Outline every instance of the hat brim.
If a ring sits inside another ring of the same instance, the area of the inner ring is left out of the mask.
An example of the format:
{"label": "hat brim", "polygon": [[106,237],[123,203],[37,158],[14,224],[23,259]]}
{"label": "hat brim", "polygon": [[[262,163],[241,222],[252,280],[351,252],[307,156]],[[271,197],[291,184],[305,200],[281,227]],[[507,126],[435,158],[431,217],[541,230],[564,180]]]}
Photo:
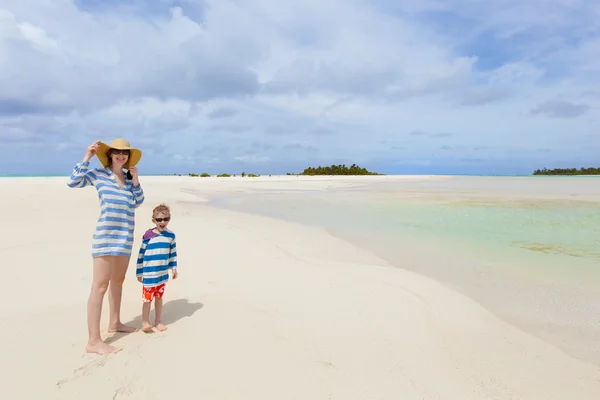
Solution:
{"label": "hat brim", "polygon": [[137,165],[140,160],[142,156],[141,150],[131,147],[127,147],[111,146],[103,142],[100,142],[98,151],[97,151],[96,155],[100,162],[105,168],[108,167],[109,163],[108,151],[113,148],[120,150],[129,150],[130,154],[127,162],[123,166],[123,168],[128,169],[133,166]]}

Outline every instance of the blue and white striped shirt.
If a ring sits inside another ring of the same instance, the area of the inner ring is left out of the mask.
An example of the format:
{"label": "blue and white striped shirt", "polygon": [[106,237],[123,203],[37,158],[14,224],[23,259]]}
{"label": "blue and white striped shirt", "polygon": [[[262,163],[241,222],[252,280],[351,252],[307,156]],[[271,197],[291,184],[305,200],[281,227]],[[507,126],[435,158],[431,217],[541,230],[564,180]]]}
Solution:
{"label": "blue and white striped shirt", "polygon": [[126,181],[122,189],[117,182],[113,172],[110,168],[99,168],[88,170],[89,162],[79,162],[74,168],[67,184],[70,188],[81,188],[95,185],[100,203],[100,213],[92,243],[92,257],[111,255],[116,256],[130,256],[132,251],[135,222],[134,223],[135,209],[143,203],[145,198],[141,185],[136,187],[130,179]]}
{"label": "blue and white striped shirt", "polygon": [[169,278],[169,269],[177,269],[177,259],[176,236],[172,231],[166,229],[159,233],[154,232],[153,229],[148,229],[143,237],[138,256],[136,268],[136,277],[142,277],[142,282],[145,287],[153,287],[167,282]]}

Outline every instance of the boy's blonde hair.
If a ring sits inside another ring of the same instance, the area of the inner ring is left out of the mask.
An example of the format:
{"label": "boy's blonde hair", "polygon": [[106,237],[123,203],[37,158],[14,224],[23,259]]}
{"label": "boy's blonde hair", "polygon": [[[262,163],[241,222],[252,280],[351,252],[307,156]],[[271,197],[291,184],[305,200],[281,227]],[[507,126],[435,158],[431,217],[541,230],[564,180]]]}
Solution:
{"label": "boy's blonde hair", "polygon": [[153,218],[157,216],[158,214],[163,213],[170,215],[170,208],[165,204],[160,204],[153,209],[153,214],[152,212]]}

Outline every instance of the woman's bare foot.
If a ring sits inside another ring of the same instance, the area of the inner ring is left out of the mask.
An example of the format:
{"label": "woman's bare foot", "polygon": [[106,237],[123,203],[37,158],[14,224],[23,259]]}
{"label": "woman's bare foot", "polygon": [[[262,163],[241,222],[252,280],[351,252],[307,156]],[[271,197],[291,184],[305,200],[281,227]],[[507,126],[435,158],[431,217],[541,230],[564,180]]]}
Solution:
{"label": "woman's bare foot", "polygon": [[90,353],[105,354],[113,353],[118,351],[118,349],[102,341],[99,342],[94,344],[89,344],[89,342],[86,346],[86,352]]}
{"label": "woman's bare foot", "polygon": [[109,327],[108,330],[109,333],[121,332],[124,333],[132,333],[138,331],[138,329],[134,327],[131,327],[121,323],[120,323],[118,324],[117,324],[116,328],[112,327]]}
{"label": "woman's bare foot", "polygon": [[143,323],[142,326],[142,331],[145,332],[153,332],[153,326],[148,323]]}
{"label": "woman's bare foot", "polygon": [[167,330],[167,327],[161,323],[157,324],[156,323],[156,328],[160,331],[162,332],[163,331]]}

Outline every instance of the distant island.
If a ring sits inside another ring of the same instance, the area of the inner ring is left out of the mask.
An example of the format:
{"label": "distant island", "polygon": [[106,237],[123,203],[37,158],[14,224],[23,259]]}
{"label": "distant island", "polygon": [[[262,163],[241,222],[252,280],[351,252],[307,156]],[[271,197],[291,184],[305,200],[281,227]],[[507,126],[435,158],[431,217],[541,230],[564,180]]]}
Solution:
{"label": "distant island", "polygon": [[352,164],[349,168],[344,164],[339,165],[334,165],[322,167],[320,166],[316,167],[309,167],[305,169],[302,173],[296,174],[291,173],[287,173],[287,175],[311,175],[309,176],[318,175],[385,175],[380,173],[372,172],[368,171],[366,168],[362,168],[355,164]]}
{"label": "distant island", "polygon": [[[316,167],[309,167],[300,173],[288,173],[285,175],[291,175],[295,176],[302,175],[308,176],[321,175],[344,175],[348,176],[355,175],[386,175],[384,174],[369,171],[365,168],[362,168],[355,164],[352,164],[349,168],[344,164],[339,165],[334,165],[322,167],[320,166]],[[206,172],[198,174],[190,172],[187,176],[194,177],[210,177],[215,176],[219,178],[235,177],[235,174],[224,173],[216,175],[212,175]],[[250,173],[242,172],[240,177],[259,177],[260,175]],[[181,176],[181,174],[172,174],[175,175]]]}
{"label": "distant island", "polygon": [[574,168],[562,168],[550,169],[543,168],[545,169],[538,169],[533,172],[533,175],[600,175],[600,168],[582,168],[578,169]]}

